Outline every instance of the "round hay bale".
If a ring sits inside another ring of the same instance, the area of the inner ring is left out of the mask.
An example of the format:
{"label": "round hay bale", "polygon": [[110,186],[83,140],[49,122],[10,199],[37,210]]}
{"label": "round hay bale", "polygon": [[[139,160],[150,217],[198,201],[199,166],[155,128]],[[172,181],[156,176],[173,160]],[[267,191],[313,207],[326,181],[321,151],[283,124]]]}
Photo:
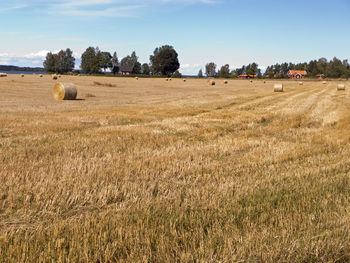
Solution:
{"label": "round hay bale", "polygon": [[345,88],[346,88],[344,84],[338,84],[337,90],[340,91],[341,90],[345,90]]}
{"label": "round hay bale", "polygon": [[53,89],[53,95],[56,100],[75,100],[77,96],[77,89],[74,84],[70,83],[56,83]]}
{"label": "round hay bale", "polygon": [[209,80],[208,83],[209,85],[214,86],[216,84],[214,80]]}
{"label": "round hay bale", "polygon": [[228,81],[226,80],[223,81],[224,84],[228,84]]}
{"label": "round hay bale", "polygon": [[274,92],[283,92],[284,91],[283,86],[283,84],[275,84],[274,87]]}

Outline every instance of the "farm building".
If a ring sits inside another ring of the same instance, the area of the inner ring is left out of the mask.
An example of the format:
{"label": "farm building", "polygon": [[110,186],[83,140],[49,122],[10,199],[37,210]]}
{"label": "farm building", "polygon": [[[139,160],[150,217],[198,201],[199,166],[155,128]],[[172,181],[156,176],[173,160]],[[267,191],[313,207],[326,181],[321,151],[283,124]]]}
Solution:
{"label": "farm building", "polygon": [[120,66],[119,74],[124,75],[128,75],[132,74],[133,70],[133,67],[131,66]]}
{"label": "farm building", "polygon": [[258,76],[256,75],[240,75],[239,74],[238,79],[250,79],[255,78]]}
{"label": "farm building", "polygon": [[326,78],[324,74],[319,74],[315,76],[317,77],[315,78],[320,79],[325,79]]}
{"label": "farm building", "polygon": [[288,73],[289,78],[294,79],[300,79],[306,76],[307,74],[308,73],[304,70],[289,70]]}

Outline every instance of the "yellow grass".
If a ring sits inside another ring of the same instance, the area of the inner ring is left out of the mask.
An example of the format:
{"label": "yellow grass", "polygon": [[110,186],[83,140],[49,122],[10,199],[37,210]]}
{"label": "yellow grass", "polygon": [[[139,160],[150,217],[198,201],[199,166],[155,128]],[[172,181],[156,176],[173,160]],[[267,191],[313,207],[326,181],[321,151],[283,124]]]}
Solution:
{"label": "yellow grass", "polygon": [[[0,262],[350,262],[350,88],[338,93],[336,82],[304,82],[303,87],[292,81],[284,81],[285,93],[273,93],[273,80],[267,85],[260,82],[235,81],[209,86],[206,81],[193,79],[185,84],[180,81],[165,83],[163,79],[144,79],[108,78],[65,76],[65,81],[74,83],[79,88],[78,101],[55,101],[51,95],[52,83],[49,75],[40,79],[30,76],[23,79],[10,75],[0,81]],[[96,86],[93,82],[109,83],[113,86]]]}

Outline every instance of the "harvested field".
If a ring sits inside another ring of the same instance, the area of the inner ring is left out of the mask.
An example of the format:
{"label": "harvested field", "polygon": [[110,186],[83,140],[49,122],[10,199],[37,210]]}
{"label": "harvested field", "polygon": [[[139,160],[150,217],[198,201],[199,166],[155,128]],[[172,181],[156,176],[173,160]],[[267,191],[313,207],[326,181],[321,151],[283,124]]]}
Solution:
{"label": "harvested field", "polygon": [[[74,83],[79,91],[77,101],[56,101],[52,96],[53,81],[50,76],[21,78],[9,75],[0,79],[0,216],[0,262],[341,262],[350,262],[350,89],[337,92],[337,81],[304,81],[302,86],[296,81],[283,81],[284,93],[273,93],[274,82],[230,80],[228,84],[218,81],[215,86],[209,86],[206,79],[192,79],[184,83],[181,78],[167,82],[163,79],[148,79],[63,76],[65,82]],[[95,85],[96,82],[110,85]]]}

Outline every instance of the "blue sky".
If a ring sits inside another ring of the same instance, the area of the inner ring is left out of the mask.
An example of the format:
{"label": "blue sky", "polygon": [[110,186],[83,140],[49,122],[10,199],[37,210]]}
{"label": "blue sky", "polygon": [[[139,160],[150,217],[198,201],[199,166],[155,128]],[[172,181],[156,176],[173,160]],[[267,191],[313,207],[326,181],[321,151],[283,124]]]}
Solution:
{"label": "blue sky", "polygon": [[42,66],[42,62],[48,50],[53,52],[70,47],[78,58],[88,46],[98,46],[102,51],[117,52],[120,59],[135,50],[141,63],[149,62],[149,56],[157,46],[168,44],[173,45],[179,54],[182,74],[196,74],[208,62],[214,61],[219,67],[224,64],[229,64],[232,69],[251,62],[256,62],[263,68],[277,62],[303,62],[324,57],[330,59],[335,56],[341,59],[350,59],[350,0],[297,0],[291,1],[275,0],[112,0],[0,0],[0,64],[12,64],[22,66]]}

